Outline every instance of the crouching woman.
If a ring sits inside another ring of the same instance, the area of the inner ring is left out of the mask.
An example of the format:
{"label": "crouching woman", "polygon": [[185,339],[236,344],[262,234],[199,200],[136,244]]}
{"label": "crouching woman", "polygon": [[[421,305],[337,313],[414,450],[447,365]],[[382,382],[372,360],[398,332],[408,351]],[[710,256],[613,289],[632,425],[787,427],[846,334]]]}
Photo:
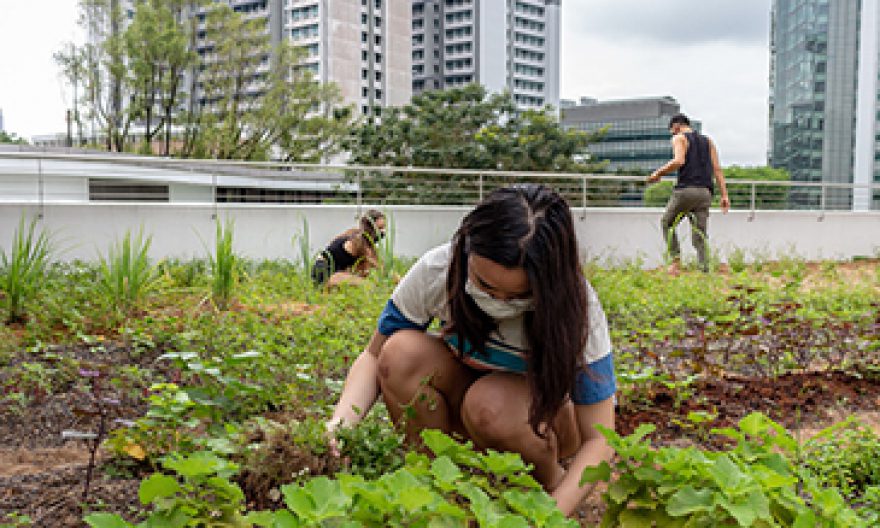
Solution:
{"label": "crouching woman", "polygon": [[[534,466],[533,475],[556,500],[559,508],[568,516],[583,499],[587,489],[578,485],[583,469],[609,459],[613,452],[595,426],[613,427],[615,381],[607,322],[598,298],[583,275],[578,256],[578,246],[569,207],[559,195],[545,186],[525,185],[496,190],[464,218],[451,243],[435,248],[422,256],[395,289],[379,320],[377,331],[352,366],[328,428],[356,425],[381,395],[394,422],[403,426],[409,439],[416,442],[421,429],[434,428],[471,439],[478,448],[516,452]],[[426,330],[435,318],[442,324],[439,336]],[[404,417],[404,406],[414,406],[415,417]]]}

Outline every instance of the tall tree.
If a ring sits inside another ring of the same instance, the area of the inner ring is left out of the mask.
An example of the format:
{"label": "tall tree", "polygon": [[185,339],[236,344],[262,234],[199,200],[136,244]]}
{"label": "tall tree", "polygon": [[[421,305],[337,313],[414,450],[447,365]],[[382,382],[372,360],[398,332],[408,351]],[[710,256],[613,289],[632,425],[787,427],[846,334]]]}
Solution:
{"label": "tall tree", "polygon": [[165,132],[164,155],[170,154],[170,137],[174,110],[182,95],[180,89],[186,68],[195,61],[195,53],[189,47],[189,40],[181,20],[182,5],[177,0],[147,0],[137,5],[132,21],[125,33],[125,40],[129,71],[129,80],[132,92],[128,111],[137,122],[143,125],[145,151],[152,152],[153,138],[164,128]]}
{"label": "tall tree", "polygon": [[127,71],[123,33],[124,15],[119,0],[80,0],[80,25],[84,27],[88,36],[88,41],[81,50],[85,76],[86,104],[89,118],[96,122],[105,136],[108,150],[123,152],[127,139],[130,120],[126,120],[126,110],[123,103],[127,90]]}
{"label": "tall tree", "polygon": [[210,11],[206,20],[207,40],[211,43],[209,57],[200,78],[202,105],[195,144],[202,154],[222,159],[266,159],[276,145],[284,152],[283,156],[291,160],[313,160],[336,143],[335,139],[345,132],[343,125],[350,120],[351,112],[338,108],[341,99],[334,85],[321,85],[315,81],[310,71],[301,64],[306,52],[285,42],[273,46],[261,20],[246,20],[227,6],[218,6]]}
{"label": "tall tree", "polygon": [[81,102],[79,95],[81,86],[83,87],[86,73],[84,60],[83,49],[70,42],[66,42],[61,49],[53,54],[53,60],[59,68],[63,80],[72,88],[72,98],[70,111],[72,119],[76,126],[77,134],[77,145],[82,145],[84,141],[83,134],[83,125],[80,112]]}

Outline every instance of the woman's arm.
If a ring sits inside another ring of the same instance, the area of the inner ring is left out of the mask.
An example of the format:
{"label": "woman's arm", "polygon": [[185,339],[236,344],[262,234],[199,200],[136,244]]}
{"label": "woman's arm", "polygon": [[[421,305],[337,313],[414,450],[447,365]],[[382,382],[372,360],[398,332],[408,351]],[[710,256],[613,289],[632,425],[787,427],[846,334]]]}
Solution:
{"label": "woman's arm", "polygon": [[361,276],[366,276],[371,268],[377,268],[379,264],[377,255],[374,248],[364,240],[362,236],[358,236],[349,240],[345,243],[344,248],[348,253],[358,260],[351,271]]}
{"label": "woman's arm", "polygon": [[352,365],[347,376],[342,393],[334,411],[332,418],[327,424],[328,431],[332,431],[341,425],[346,426],[352,426],[358,423],[369,411],[377,399],[380,391],[378,380],[378,359],[379,353],[387,338],[376,330],[365,350],[361,353]]}
{"label": "woman's arm", "polygon": [[605,439],[594,426],[600,424],[610,429],[614,429],[614,409],[613,396],[597,403],[588,405],[575,405],[575,414],[582,442],[571,464],[561,482],[552,493],[560,510],[566,515],[570,515],[584,498],[591,484],[579,485],[582,474],[585,468],[598,465],[603,461],[609,461],[613,455],[613,451]]}

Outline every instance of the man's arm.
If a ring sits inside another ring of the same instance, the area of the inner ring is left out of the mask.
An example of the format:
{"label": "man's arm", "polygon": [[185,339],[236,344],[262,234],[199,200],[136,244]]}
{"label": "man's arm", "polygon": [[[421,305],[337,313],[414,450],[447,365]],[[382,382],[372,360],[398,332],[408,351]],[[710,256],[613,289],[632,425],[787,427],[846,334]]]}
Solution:
{"label": "man's arm", "polygon": [[727,213],[730,207],[730,203],[726,186],[726,183],[714,142],[710,138],[709,140],[710,152],[714,176],[721,193],[720,203],[723,213]]}
{"label": "man's arm", "polygon": [[653,183],[659,181],[663,175],[673,172],[677,170],[684,165],[688,146],[687,139],[684,134],[677,134],[672,138],[673,158],[663,166],[653,172],[647,179],[647,183]]}
{"label": "man's arm", "polygon": [[592,484],[580,485],[580,479],[585,468],[599,465],[603,461],[609,461],[613,455],[613,451],[604,437],[595,427],[596,423],[610,429],[614,429],[614,409],[613,396],[595,404],[583,405],[575,405],[575,412],[582,443],[564,477],[552,494],[560,510],[567,516],[571,514],[584,498]]}

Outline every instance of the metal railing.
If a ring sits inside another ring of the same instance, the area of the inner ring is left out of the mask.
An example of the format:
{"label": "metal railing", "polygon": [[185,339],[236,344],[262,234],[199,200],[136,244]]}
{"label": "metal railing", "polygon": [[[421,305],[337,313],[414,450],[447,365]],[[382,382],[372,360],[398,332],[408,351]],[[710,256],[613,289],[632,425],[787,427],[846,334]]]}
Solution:
{"label": "metal railing", "polygon": [[[98,153],[60,153],[21,149],[0,151],[0,202],[33,203],[41,208],[54,203],[113,202],[178,202],[271,204],[310,203],[446,206],[474,205],[495,188],[516,183],[541,183],[553,185],[575,208],[664,206],[673,181],[651,189],[644,177],[631,175],[531,172],[346,165],[325,165],[273,162],[193,160]],[[762,210],[813,210],[817,211],[880,210],[880,184],[866,185],[822,182],[727,180],[732,209],[754,212]]]}

